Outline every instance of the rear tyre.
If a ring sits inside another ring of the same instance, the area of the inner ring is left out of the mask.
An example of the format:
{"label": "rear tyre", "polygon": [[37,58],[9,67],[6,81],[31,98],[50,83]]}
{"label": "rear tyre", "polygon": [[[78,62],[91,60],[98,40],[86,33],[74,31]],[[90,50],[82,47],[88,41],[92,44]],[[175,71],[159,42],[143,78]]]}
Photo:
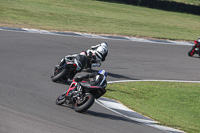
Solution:
{"label": "rear tyre", "polygon": [[51,76],[52,81],[55,82],[56,82],[60,80],[66,76],[68,72],[67,69],[62,69],[61,72],[57,73],[53,72],[55,73]]}
{"label": "rear tyre", "polygon": [[58,105],[60,105],[64,104],[66,99],[65,98],[65,94],[60,95],[56,100],[56,104]]}
{"label": "rear tyre", "polygon": [[91,107],[93,105],[94,101],[94,96],[92,94],[88,93],[86,93],[84,97],[83,101],[78,100],[75,102],[74,109],[75,111],[81,113],[85,111]]}

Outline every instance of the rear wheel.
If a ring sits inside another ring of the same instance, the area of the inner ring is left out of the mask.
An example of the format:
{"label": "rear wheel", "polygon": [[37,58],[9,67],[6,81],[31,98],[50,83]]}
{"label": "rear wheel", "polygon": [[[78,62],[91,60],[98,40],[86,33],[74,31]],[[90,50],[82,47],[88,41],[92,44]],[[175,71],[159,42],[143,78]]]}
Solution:
{"label": "rear wheel", "polygon": [[84,95],[83,100],[76,100],[74,107],[74,110],[77,112],[81,113],[85,111],[91,107],[93,105],[94,101],[94,96],[92,94],[88,93],[87,93],[85,94]]}

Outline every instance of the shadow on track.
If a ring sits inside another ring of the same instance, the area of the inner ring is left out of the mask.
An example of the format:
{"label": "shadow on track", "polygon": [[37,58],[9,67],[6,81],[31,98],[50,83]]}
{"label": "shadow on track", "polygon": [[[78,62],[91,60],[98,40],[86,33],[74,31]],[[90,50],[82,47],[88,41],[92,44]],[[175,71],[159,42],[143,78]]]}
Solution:
{"label": "shadow on track", "polygon": [[[122,79],[129,80],[139,80],[141,79],[137,79],[122,75],[114,73],[108,72],[107,71],[108,75],[109,76],[116,79],[117,80],[124,80]],[[59,82],[54,82],[56,83],[66,85],[70,85],[72,82],[72,80],[67,80],[67,81],[63,79],[64,80],[59,80]],[[96,72],[98,72],[98,70],[83,70],[83,72],[91,73]],[[76,75],[75,76],[76,78]]]}
{"label": "shadow on track", "polygon": [[100,112],[96,112],[89,110],[88,110],[82,114],[93,116],[96,117],[100,117],[101,118],[115,120],[119,120],[127,122],[131,123],[129,122],[137,124],[142,124],[140,123],[135,121],[124,117],[122,116],[118,116],[104,113]]}
{"label": "shadow on track", "polygon": [[[133,80],[139,80],[141,79],[137,79],[130,77],[118,74],[109,72],[106,72],[109,74],[107,75],[113,78],[120,79]],[[85,72],[91,73],[96,72],[98,72],[98,70],[86,70]]]}
{"label": "shadow on track", "polygon": [[[122,116],[118,116],[105,113],[99,112],[88,110],[80,114],[86,115],[90,115],[91,116],[107,119],[120,121],[119,120],[126,122],[128,122],[131,123],[129,122],[136,124],[142,124],[138,122],[124,117]],[[62,105],[58,105],[58,106],[71,109],[73,111],[74,111],[73,108],[73,106],[68,105],[64,104]]]}

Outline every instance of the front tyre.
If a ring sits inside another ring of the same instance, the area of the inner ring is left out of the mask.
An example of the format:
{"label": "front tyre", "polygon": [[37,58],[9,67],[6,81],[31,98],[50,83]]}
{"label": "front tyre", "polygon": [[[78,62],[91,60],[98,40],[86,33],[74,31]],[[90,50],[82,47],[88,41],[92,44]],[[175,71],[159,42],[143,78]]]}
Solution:
{"label": "front tyre", "polygon": [[93,95],[89,93],[85,93],[87,94],[84,94],[84,96],[83,100],[76,100],[74,107],[74,110],[77,112],[81,113],[85,111],[90,108],[93,104],[95,99]]}
{"label": "front tyre", "polygon": [[64,104],[66,99],[65,98],[65,94],[60,95],[56,100],[56,104],[58,105],[60,105]]}
{"label": "front tyre", "polygon": [[195,48],[197,47],[193,46],[191,50],[188,52],[188,56],[192,57],[195,53]]}
{"label": "front tyre", "polygon": [[55,82],[59,81],[60,80],[66,76],[68,72],[67,69],[63,69],[58,73],[54,72],[53,76],[51,76],[52,81]]}

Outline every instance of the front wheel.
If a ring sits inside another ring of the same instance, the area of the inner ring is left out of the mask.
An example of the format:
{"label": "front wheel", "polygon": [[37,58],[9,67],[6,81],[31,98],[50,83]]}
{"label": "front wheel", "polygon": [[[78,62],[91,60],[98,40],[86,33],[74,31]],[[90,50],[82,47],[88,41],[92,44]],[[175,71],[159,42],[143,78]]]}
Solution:
{"label": "front wheel", "polygon": [[55,82],[59,81],[60,80],[66,76],[68,72],[68,70],[67,69],[63,69],[58,72],[54,72],[53,76],[51,76],[52,81]]}
{"label": "front wheel", "polygon": [[76,100],[74,107],[74,110],[77,112],[81,113],[85,111],[91,107],[93,105],[94,101],[95,100],[93,95],[89,93],[85,93],[87,94],[84,94],[84,96],[82,100]]}
{"label": "front wheel", "polygon": [[56,104],[58,105],[60,105],[64,104],[66,99],[65,98],[65,94],[60,95],[56,100]]}
{"label": "front wheel", "polygon": [[193,46],[191,50],[188,52],[188,56],[192,57],[195,53],[195,48],[197,47]]}

